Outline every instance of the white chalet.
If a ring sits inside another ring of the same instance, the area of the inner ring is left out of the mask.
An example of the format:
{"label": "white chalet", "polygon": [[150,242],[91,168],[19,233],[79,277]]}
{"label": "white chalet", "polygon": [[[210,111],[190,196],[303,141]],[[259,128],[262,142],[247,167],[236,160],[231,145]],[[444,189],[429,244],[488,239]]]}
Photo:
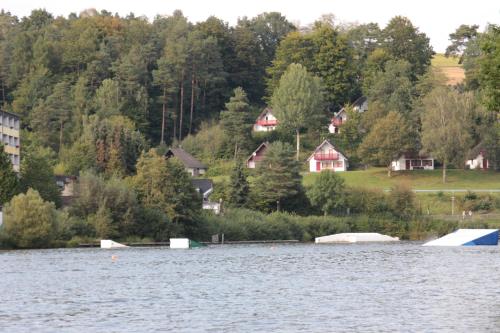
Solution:
{"label": "white chalet", "polygon": [[278,121],[272,112],[272,109],[268,107],[267,109],[266,107],[258,117],[253,127],[253,131],[258,132],[264,132],[276,130],[275,129],[278,123]]}
{"label": "white chalet", "polygon": [[[338,111],[331,119],[329,126],[329,132],[333,134],[339,133],[340,126],[348,120],[347,113],[344,107]],[[368,110],[368,102],[366,97],[362,96],[357,99],[352,105],[353,110],[359,113],[362,113]]]}
{"label": "white chalet", "polygon": [[309,163],[309,172],[320,172],[324,170],[329,170],[337,172],[340,171],[346,171],[348,167],[348,160],[346,156],[341,152],[334,147],[327,139],[320,144],[310,156],[307,160]]}
{"label": "white chalet", "polygon": [[408,152],[402,154],[399,158],[391,162],[391,167],[393,171],[412,170],[434,170],[434,159],[429,156],[425,156]]}
{"label": "white chalet", "polygon": [[487,157],[487,153],[482,144],[481,143],[472,149],[468,157],[469,157],[465,164],[470,169],[482,169],[486,170],[491,166]]}

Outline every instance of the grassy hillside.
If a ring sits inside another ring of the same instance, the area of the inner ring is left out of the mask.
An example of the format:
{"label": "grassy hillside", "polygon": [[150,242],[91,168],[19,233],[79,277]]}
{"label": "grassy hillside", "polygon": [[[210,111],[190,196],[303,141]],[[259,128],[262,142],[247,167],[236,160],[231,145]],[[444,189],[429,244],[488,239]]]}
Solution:
{"label": "grassy hillside", "polygon": [[462,82],[465,78],[465,74],[464,70],[460,64],[458,63],[459,59],[458,57],[445,57],[444,54],[436,54],[431,61],[431,65],[443,73],[447,78],[447,84],[451,85],[455,85]]}
{"label": "grassy hillside", "polygon": [[[462,170],[448,170],[448,180],[446,184],[442,183],[442,170],[422,170],[393,172],[393,176],[389,179],[386,168],[371,168],[367,170],[360,170],[337,173],[346,180],[346,184],[353,187],[375,189],[389,189],[398,183],[402,182],[414,189],[450,190],[457,189],[466,189],[470,190],[477,189],[500,189],[500,174],[492,171]],[[309,185],[313,183],[317,173],[306,173],[304,176],[304,185]]]}

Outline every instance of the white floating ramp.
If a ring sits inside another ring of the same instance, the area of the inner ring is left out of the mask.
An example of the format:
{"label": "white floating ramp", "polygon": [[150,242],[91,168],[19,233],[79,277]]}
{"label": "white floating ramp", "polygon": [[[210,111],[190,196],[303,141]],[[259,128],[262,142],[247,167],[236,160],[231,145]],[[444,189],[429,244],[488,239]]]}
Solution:
{"label": "white floating ramp", "polygon": [[454,232],[444,236],[438,239],[423,244],[423,246],[465,246],[488,245],[498,245],[499,235],[499,229],[459,229]]}
{"label": "white floating ramp", "polygon": [[173,249],[185,249],[201,247],[206,246],[206,245],[189,239],[187,238],[170,238],[170,248]]}
{"label": "white floating ramp", "polygon": [[346,243],[369,242],[386,242],[399,241],[399,237],[393,237],[385,235],[378,233],[342,233],[338,234],[330,235],[315,238],[315,243],[319,244],[320,243]]}
{"label": "white floating ramp", "polygon": [[118,248],[125,248],[129,246],[110,240],[101,240],[100,243],[100,247],[105,249]]}

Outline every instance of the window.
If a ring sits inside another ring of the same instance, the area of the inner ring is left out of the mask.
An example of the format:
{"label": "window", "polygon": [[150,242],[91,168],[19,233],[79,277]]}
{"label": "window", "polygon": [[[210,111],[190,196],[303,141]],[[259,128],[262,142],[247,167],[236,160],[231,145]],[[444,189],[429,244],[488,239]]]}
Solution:
{"label": "window", "polygon": [[321,169],[332,169],[333,167],[333,165],[331,161],[324,161],[322,162],[321,163]]}
{"label": "window", "polygon": [[338,161],[334,162],[335,164],[335,168],[343,168],[343,161]]}
{"label": "window", "polygon": [[411,166],[414,167],[418,167],[422,166],[422,160],[411,160]]}
{"label": "window", "polygon": [[431,160],[423,160],[423,166],[430,167],[434,166],[433,165],[433,161]]}

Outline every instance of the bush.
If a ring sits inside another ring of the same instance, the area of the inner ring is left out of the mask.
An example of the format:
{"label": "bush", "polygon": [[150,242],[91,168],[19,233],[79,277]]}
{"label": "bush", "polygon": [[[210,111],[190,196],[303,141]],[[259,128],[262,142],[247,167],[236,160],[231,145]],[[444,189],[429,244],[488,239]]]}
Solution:
{"label": "bush", "polygon": [[57,234],[57,224],[56,210],[53,203],[44,201],[36,190],[29,189],[26,194],[20,194],[14,197],[4,208],[4,222],[2,228],[6,243],[17,248],[37,248],[50,247]]}

